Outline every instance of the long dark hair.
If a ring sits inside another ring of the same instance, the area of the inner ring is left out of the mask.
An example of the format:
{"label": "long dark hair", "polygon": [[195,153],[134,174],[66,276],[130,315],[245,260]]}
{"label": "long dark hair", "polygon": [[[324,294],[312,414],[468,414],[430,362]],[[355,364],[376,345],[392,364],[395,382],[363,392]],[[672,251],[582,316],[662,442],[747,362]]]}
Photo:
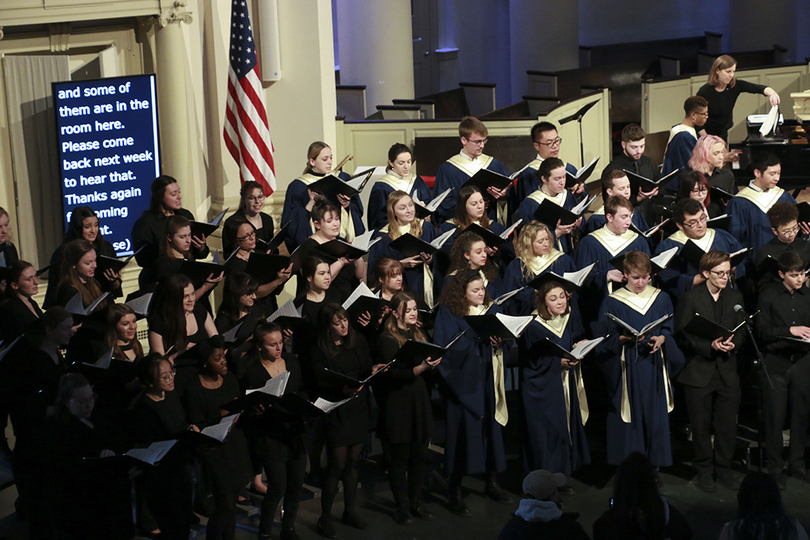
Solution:
{"label": "long dark hair", "polygon": [[[165,234],[160,240],[160,248],[162,254],[169,256],[170,246],[169,237],[173,236],[182,228],[188,226],[190,227],[190,222],[186,217],[178,215],[174,215],[167,218],[164,226]],[[183,258],[192,259],[190,248],[189,251],[183,252]]]}
{"label": "long dark hair", "polygon": [[797,532],[793,522],[787,515],[784,507],[778,485],[772,477],[763,472],[752,472],[745,476],[737,496],[738,506],[736,519],[730,523],[734,538],[741,540],[791,540],[797,538]]}
{"label": "long dark hair", "polygon": [[300,272],[304,285],[304,291],[303,296],[306,296],[306,292],[310,291],[310,283],[309,278],[313,278],[320,264],[328,264],[325,260],[317,256],[309,256],[303,261]]}
{"label": "long dark hair", "polygon": [[148,211],[156,215],[163,215],[163,200],[166,188],[172,184],[177,183],[176,179],[167,175],[161,175],[154,180],[151,185],[151,193],[149,209]]}
{"label": "long dark hair", "polygon": [[[455,275],[451,281],[443,290],[440,298],[439,303],[446,305],[454,315],[461,317],[466,316],[469,311],[470,304],[466,297],[466,290],[468,285],[473,281],[482,279],[478,270],[466,270]],[[485,289],[484,304],[486,305],[492,301]]]}
{"label": "long dark hair", "polygon": [[350,322],[348,328],[348,334],[342,341],[340,346],[335,345],[334,341],[331,336],[330,330],[334,317],[343,318],[350,321],[348,314],[344,308],[340,304],[334,303],[329,303],[322,308],[318,316],[318,334],[317,341],[319,349],[330,359],[336,356],[342,350],[350,350],[354,348],[356,341],[356,335]]}
{"label": "long dark hair", "polygon": [[[464,255],[469,253],[475,243],[484,241],[482,237],[472,232],[464,232],[456,241],[452,247],[450,256],[451,262],[448,270],[448,274],[454,271],[458,272],[465,270],[470,269],[470,265],[469,261]],[[498,272],[498,266],[488,257],[485,265],[479,269],[489,282],[493,281],[497,278]]]}
{"label": "long dark hair", "polygon": [[[72,240],[83,238],[83,221],[88,218],[94,218],[99,219],[93,209],[87,206],[81,206],[76,208],[72,211],[68,229],[64,236],[63,243],[66,243]],[[101,245],[102,235],[100,227],[96,238],[92,243],[98,249]]]}
{"label": "long dark hair", "polygon": [[[184,289],[192,283],[189,278],[182,274],[174,274],[163,283],[159,299],[159,305],[155,311],[164,323],[164,333],[162,337],[165,351],[174,346],[177,351],[182,351],[185,347],[187,340],[186,318],[183,305],[184,295]],[[199,308],[195,303],[195,310]]]}
{"label": "long dark hair", "polygon": [[615,538],[643,538],[647,540],[664,540],[665,514],[665,504],[656,487],[655,472],[648,458],[640,452],[633,452],[619,465],[615,479],[613,495],[613,523],[619,533]]}
{"label": "long dark hair", "polygon": [[[402,319],[408,304],[411,301],[416,301],[415,297],[411,294],[403,291],[400,291],[394,295],[390,303],[392,311],[396,312],[399,318]],[[392,335],[397,341],[400,346],[410,339],[398,325],[397,318],[393,316],[389,316],[385,322],[384,331]],[[418,326],[414,325],[410,329],[413,333],[414,339],[423,341],[426,339],[424,334]]]}
{"label": "long dark hair", "polygon": [[3,297],[3,301],[15,298],[18,294],[22,294],[19,290],[11,287],[11,283],[18,283],[23,272],[27,269],[33,267],[32,263],[22,260],[18,260],[11,263],[6,280],[7,285]]}
{"label": "long dark hair", "polygon": [[[125,316],[130,315],[136,315],[133,309],[129,306],[125,304],[116,304],[109,306],[107,313],[107,343],[108,347],[113,349],[113,358],[126,361],[128,359],[118,343],[117,326],[118,322]],[[137,358],[143,357],[143,349],[136,335],[130,344]]]}
{"label": "long dark hair", "polygon": [[[474,186],[464,186],[459,190],[457,198],[456,213],[454,217],[454,223],[461,231],[472,223],[466,209],[466,204],[469,198],[475,193],[480,193],[486,200],[486,195],[478,188]],[[490,229],[490,221],[485,210],[480,221],[480,225],[486,229]]]}
{"label": "long dark hair", "polygon": [[69,421],[72,415],[68,407],[68,403],[72,398],[76,390],[86,387],[90,387],[90,383],[82,374],[74,372],[69,372],[62,375],[59,380],[53,415],[58,420],[64,422]]}
{"label": "long dark hair", "polygon": [[239,207],[247,216],[247,212],[249,205],[248,198],[251,194],[253,190],[258,189],[261,191],[263,196],[265,196],[263,188],[261,184],[255,181],[245,181],[242,185],[240,191],[240,202]]}
{"label": "long dark hair", "polygon": [[89,305],[102,294],[101,289],[97,281],[94,277],[87,278],[85,283],[82,282],[75,267],[84,256],[91,251],[95,251],[93,244],[84,239],[78,239],[70,242],[66,245],[62,258],[61,277],[61,283],[65,283],[74,287],[77,291],[81,293],[83,302],[85,306]]}
{"label": "long dark hair", "polygon": [[240,317],[242,307],[239,301],[243,295],[249,295],[256,292],[259,286],[258,282],[251,276],[245,273],[240,272],[236,272],[226,276],[222,302],[218,311],[219,314],[223,314],[230,317],[235,323]]}

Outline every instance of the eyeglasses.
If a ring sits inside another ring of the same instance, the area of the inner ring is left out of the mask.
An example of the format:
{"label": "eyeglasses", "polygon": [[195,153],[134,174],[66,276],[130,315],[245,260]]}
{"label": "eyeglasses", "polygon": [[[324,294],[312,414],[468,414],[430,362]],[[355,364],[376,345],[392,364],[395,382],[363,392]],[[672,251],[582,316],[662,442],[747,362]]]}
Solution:
{"label": "eyeglasses", "polygon": [[708,190],[709,189],[704,186],[700,186],[691,190],[691,193],[695,194],[706,193]]}
{"label": "eyeglasses", "polygon": [[241,237],[237,237],[238,242],[239,241],[244,241],[256,237],[256,233],[257,232],[253,231]]}
{"label": "eyeglasses", "polygon": [[786,235],[786,236],[790,235],[794,235],[798,233],[800,229],[798,225],[794,227],[789,229],[784,229],[779,231],[782,235]]}
{"label": "eyeglasses", "polygon": [[693,112],[693,114],[694,114],[707,117],[709,116],[709,113],[707,112]]}
{"label": "eyeglasses", "polygon": [[256,197],[249,197],[248,196],[247,201],[252,203],[257,202],[262,202],[267,198],[263,195]]}
{"label": "eyeglasses", "polygon": [[159,377],[160,381],[166,383],[170,382],[175,378],[176,374],[176,369],[172,369],[171,371],[163,374]]}
{"label": "eyeglasses", "polygon": [[709,272],[719,277],[729,277],[731,273],[730,271],[716,271],[712,270]]}
{"label": "eyeglasses", "polygon": [[561,144],[563,139],[561,137],[557,137],[557,138],[548,143],[538,142],[536,141],[537,144],[549,147],[550,148],[555,148],[560,147]]}
{"label": "eyeglasses", "polygon": [[483,146],[488,142],[488,138],[485,138],[480,140],[476,140],[468,139],[468,143],[469,142],[477,146]]}
{"label": "eyeglasses", "polygon": [[69,401],[83,407],[89,406],[94,404],[97,398],[97,394],[93,393],[92,397],[86,399],[76,400],[70,399]]}
{"label": "eyeglasses", "polygon": [[702,224],[707,222],[708,218],[705,214],[702,214],[699,218],[691,220],[688,222],[684,222],[683,225],[690,228],[697,226],[698,224]]}

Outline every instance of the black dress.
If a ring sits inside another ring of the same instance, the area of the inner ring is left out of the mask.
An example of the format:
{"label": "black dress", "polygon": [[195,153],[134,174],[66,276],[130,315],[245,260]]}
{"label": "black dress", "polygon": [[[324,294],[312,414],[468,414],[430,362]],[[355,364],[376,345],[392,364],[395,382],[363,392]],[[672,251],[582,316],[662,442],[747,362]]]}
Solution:
{"label": "black dress", "polygon": [[[277,297],[283,291],[284,285],[281,284],[264,297],[257,297],[254,303],[254,309],[259,309],[265,316],[269,315],[278,309],[278,304]],[[246,273],[247,263],[249,262],[234,255],[225,266],[226,277],[235,273]],[[265,283],[260,283],[260,285],[265,285]]]}
{"label": "black dress", "polygon": [[[69,232],[65,237],[63,241],[53,253],[49,263],[46,294],[43,302],[43,306],[46,310],[56,304],[57,292],[61,279],[61,273],[62,259],[66,245],[71,241],[79,238]],[[103,238],[99,235],[96,240],[92,243],[96,251],[97,256],[116,257],[116,253],[111,243]],[[99,283],[104,291],[108,290],[108,282],[104,279],[99,279]]]}
{"label": "black dress", "polygon": [[[338,299],[342,302],[349,297],[359,283],[355,273],[355,268],[354,264],[350,264],[344,266],[331,282],[329,291]],[[316,240],[310,237],[303,242],[298,249],[302,251],[302,261],[310,256],[319,256],[330,264],[335,261],[334,257],[325,254],[319,250],[320,243]],[[299,276],[297,294],[299,295],[304,293],[305,280]]]}
{"label": "black dress", "polygon": [[[378,433],[394,444],[430,441],[433,419],[428,391],[423,377],[414,375],[413,365],[397,361],[385,372],[380,374],[374,378],[375,394],[379,401],[380,413],[378,424]],[[378,347],[380,362],[387,363],[391,361],[400,347],[395,337],[385,331],[379,338]],[[408,339],[414,339],[413,332],[408,332]]]}
{"label": "black dress", "polygon": [[[65,307],[70,300],[80,292],[73,285],[67,282],[59,283],[54,305],[57,306]],[[120,287],[111,292],[110,294],[96,309],[98,311],[110,303],[110,297],[114,298],[119,297],[123,294]]]}
{"label": "black dress", "polygon": [[[214,444],[209,448],[201,449],[204,479],[214,493],[232,493],[244,487],[253,476],[245,435],[237,423],[222,444]],[[199,377],[194,378],[186,385],[184,396],[189,422],[201,429],[219,423],[222,417],[220,406],[241,396],[239,385],[233,374],[226,372],[221,387],[214,389],[204,388]]]}
{"label": "black dress", "polygon": [[[367,388],[363,388],[358,396],[331,412],[326,418],[325,425],[327,443],[330,448],[349,446],[365,442],[368,437],[370,417],[370,395]],[[341,348],[336,356],[329,358],[318,347],[314,347],[311,352],[312,367],[315,372],[326,368],[359,380],[363,379],[371,374],[373,363],[366,340],[362,335],[356,334],[356,339],[353,349]],[[348,397],[343,391],[342,387],[331,386],[319,383],[319,396],[331,402],[339,401]]]}
{"label": "black dress", "polygon": [[22,335],[24,331],[40,317],[42,316],[42,311],[36,302],[32,297],[28,299],[37,315],[35,315],[16,294],[13,298],[0,305],[0,334],[0,339],[7,343]]}

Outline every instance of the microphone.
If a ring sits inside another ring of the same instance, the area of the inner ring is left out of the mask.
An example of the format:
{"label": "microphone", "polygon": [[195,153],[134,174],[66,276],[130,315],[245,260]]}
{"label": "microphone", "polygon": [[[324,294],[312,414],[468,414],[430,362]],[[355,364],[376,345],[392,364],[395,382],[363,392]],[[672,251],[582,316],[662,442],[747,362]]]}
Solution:
{"label": "microphone", "polygon": [[740,313],[746,314],[743,307],[739,304],[737,304],[733,306],[734,311]]}

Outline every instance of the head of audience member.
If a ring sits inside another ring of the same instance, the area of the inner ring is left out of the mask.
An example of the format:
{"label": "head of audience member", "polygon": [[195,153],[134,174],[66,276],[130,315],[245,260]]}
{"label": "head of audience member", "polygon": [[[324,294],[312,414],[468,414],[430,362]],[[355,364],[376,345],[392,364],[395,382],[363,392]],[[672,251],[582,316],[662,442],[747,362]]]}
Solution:
{"label": "head of audience member", "polygon": [[486,211],[486,200],[482,192],[477,187],[468,185],[463,187],[458,191],[456,211],[454,222],[457,227],[461,229],[465,228],[474,222],[478,223],[485,228],[489,228],[489,220]]}
{"label": "head of audience member", "polygon": [[791,293],[801,289],[806,279],[806,266],[800,255],[795,251],[792,250],[781,253],[777,259],[778,274],[784,285]]}
{"label": "head of audience member", "polygon": [[678,185],[677,200],[689,198],[693,199],[699,202],[702,206],[706,207],[711,203],[710,190],[710,185],[703,173],[693,170],[684,175],[679,181]]}
{"label": "head of audience member", "polygon": [[[386,331],[396,338],[400,345],[409,339],[424,340],[425,338],[424,334],[418,326],[419,316],[417,302],[414,296],[407,292],[402,291],[396,294],[391,301],[391,316],[386,319],[385,326]],[[413,338],[406,334],[412,332]]]}
{"label": "head of audience member", "polygon": [[330,265],[320,257],[312,256],[306,258],[303,262],[301,268],[301,275],[306,285],[306,291],[318,294],[327,290],[331,284],[331,279]]}
{"label": "head of audience member", "polygon": [[64,239],[69,241],[82,238],[90,242],[95,244],[97,239],[101,236],[99,229],[99,220],[95,212],[89,206],[81,206],[74,209],[71,213],[70,222]]}
{"label": "head of audience member", "polygon": [[690,169],[701,172],[705,175],[712,175],[715,171],[723,168],[725,157],[727,153],[727,146],[725,141],[720,137],[713,135],[705,135],[700,137],[696,143],[691,157],[687,164]]}
{"label": "head of audience member", "polygon": [[330,240],[337,238],[339,236],[341,228],[341,214],[337,207],[326,200],[320,200],[314,203],[311,213],[311,217],[317,234],[325,239]]}
{"label": "head of audience member", "polygon": [[486,243],[482,237],[472,232],[464,232],[459,237],[454,244],[451,250],[449,272],[458,272],[469,269],[480,271],[489,280],[493,280],[497,278],[498,269],[488,256]]}
{"label": "head of audience member", "polygon": [[398,292],[403,291],[403,265],[397,260],[386,257],[381,257],[375,263],[373,270],[375,282],[380,288],[382,297],[386,299],[391,299]]}
{"label": "head of audience member", "polygon": [[731,88],[735,85],[736,81],[735,75],[737,62],[734,58],[728,55],[721,55],[714,60],[707,79],[708,85],[715,87],[719,86],[723,88],[727,87]]}
{"label": "head of audience member", "polygon": [[11,243],[11,239],[9,234],[10,226],[10,217],[7,211],[2,207],[0,207],[0,243],[5,244]]}
{"label": "head of audience member", "polygon": [[799,213],[798,208],[793,204],[786,202],[777,202],[768,210],[767,215],[773,232],[781,242],[788,245],[793,243],[799,234],[800,228],[798,223]]}
{"label": "head of audience member", "polygon": [[333,158],[331,148],[324,142],[320,141],[316,141],[310,144],[307,153],[307,164],[303,174],[325,175],[332,172]]}
{"label": "head of audience member", "polygon": [[609,231],[616,235],[621,235],[627,232],[632,222],[633,206],[629,200],[621,196],[613,196],[608,198],[604,205],[604,209],[607,222],[605,225]]}
{"label": "head of audience member", "polygon": [[33,344],[39,348],[56,350],[57,348],[67,346],[75,331],[73,315],[61,306],[54,306],[45,311],[41,317],[34,323],[28,333]]}
{"label": "head of audience member", "polygon": [[538,169],[537,174],[541,181],[541,189],[548,195],[555,196],[565,191],[566,187],[566,172],[564,162],[558,158],[548,158],[542,162]]}
{"label": "head of audience member", "polygon": [[224,314],[231,318],[234,324],[245,314],[249,313],[253,307],[257,298],[256,293],[259,286],[258,282],[251,275],[241,272],[232,272],[226,278],[223,293],[222,302],[219,308],[219,313]]}
{"label": "head of audience member", "polygon": [[685,117],[693,126],[698,128],[703,126],[706,122],[708,118],[708,103],[706,99],[700,96],[691,96],[685,100],[684,105]]}
{"label": "head of audience member", "polygon": [[451,281],[442,291],[440,302],[448,307],[449,310],[455,315],[461,317],[468,315],[471,307],[477,307],[483,305],[489,305],[491,301],[480,273],[475,270],[466,270],[456,274]]}
{"label": "head of audience member", "polygon": [[197,366],[201,373],[206,375],[216,380],[226,375],[228,371],[228,367],[225,352],[225,342],[222,335],[214,335],[196,344],[193,348],[197,358]]}
{"label": "head of audience member", "polygon": [[781,173],[781,163],[777,155],[766,151],[758,154],[754,157],[751,164],[754,175],[754,184],[761,190],[766,191],[776,187],[780,179]]}
{"label": "head of audience member", "polygon": [[322,352],[331,358],[338,354],[340,349],[349,350],[354,347],[356,340],[356,336],[349,319],[349,315],[341,305],[336,303],[329,303],[322,308],[318,316],[318,345]]}
{"label": "head of audience member", "polygon": [[263,209],[266,198],[261,184],[255,181],[245,181],[242,185],[240,191],[240,208],[247,217],[252,217],[260,213]]}
{"label": "head of audience member", "polygon": [[416,219],[416,215],[415,204],[410,196],[405,191],[397,190],[389,194],[386,205],[389,227],[388,233],[393,240],[405,233],[400,231],[400,227],[409,226],[406,232],[418,238],[422,235],[422,228],[420,220]]}
{"label": "head of audience member", "polygon": [[624,258],[623,263],[623,273],[627,283],[626,287],[631,292],[635,294],[639,294],[645,290],[648,285],[651,278],[652,266],[649,256],[641,251],[634,250],[627,253]]}
{"label": "head of audience member", "polygon": [[155,352],[152,352],[145,356],[138,366],[138,377],[143,387],[144,391],[155,395],[164,396],[166,392],[174,391],[175,386],[174,381],[176,372],[172,362],[165,357]]}
{"label": "head of audience member", "polygon": [[737,515],[730,525],[732,538],[768,538],[779,539],[798,538],[793,520],[787,515],[778,485],[772,476],[764,472],[758,471],[748,473],[743,480],[737,495]]}
{"label": "head of audience member", "polygon": [[547,121],[543,121],[536,124],[532,127],[531,134],[533,145],[541,159],[545,160],[549,158],[558,158],[562,140],[558,135],[558,131],[555,125]]}
{"label": "head of audience member", "polygon": [[731,273],[730,257],[727,253],[717,250],[711,250],[701,257],[699,270],[711,292],[715,293],[723,289],[727,286]]}
{"label": "head of audience member", "polygon": [[687,237],[694,240],[698,240],[704,237],[708,229],[707,222],[708,218],[702,204],[696,200],[691,198],[685,198],[676,202],[673,208],[673,218],[679,230],[683,232]]}
{"label": "head of audience member", "polygon": [[5,298],[10,299],[17,297],[23,297],[30,299],[38,293],[38,280],[35,267],[29,262],[22,260],[18,260],[11,263],[6,280]]}
{"label": "head of audience member", "polygon": [[260,359],[273,362],[281,358],[284,349],[282,328],[274,322],[263,322],[256,327],[253,333],[253,345]]}
{"label": "head of audience member", "polygon": [[246,221],[241,223],[236,227],[232,227],[229,232],[233,235],[231,241],[232,245],[236,246],[242,253],[250,253],[256,249],[257,241],[256,227],[251,223]]}
{"label": "head of audience member", "polygon": [[615,196],[621,196],[629,200],[631,196],[631,185],[626,173],[618,168],[604,172],[601,178],[603,199],[606,200],[610,197]]}
{"label": "head of audience member", "polygon": [[97,266],[96,251],[91,243],[83,239],[79,239],[69,242],[66,246],[63,254],[61,279],[62,283],[68,283],[81,293],[84,304],[88,305],[101,295],[100,287],[94,277]]}
{"label": "head of audience member", "polygon": [[629,124],[623,128],[621,135],[621,146],[625,155],[635,161],[638,161],[644,154],[646,144],[645,139],[645,131],[637,124]]}
{"label": "head of audience member", "polygon": [[463,118],[459,125],[458,130],[464,154],[471,158],[476,158],[482,155],[487,141],[488,131],[484,123],[472,116],[468,116]]}
{"label": "head of audience member", "polygon": [[567,292],[563,285],[556,281],[547,281],[538,291],[535,300],[535,307],[540,317],[545,320],[549,320],[570,313],[569,297]]}
{"label": "head of audience member", "polygon": [[179,215],[174,215],[167,218],[165,224],[166,234],[161,243],[162,252],[170,258],[187,259],[192,259],[191,250],[192,240],[191,225],[188,219]]}
{"label": "head of audience member", "polygon": [[617,538],[664,538],[664,529],[666,522],[665,505],[657,490],[655,472],[648,458],[640,452],[632,452],[618,467],[614,481],[613,500],[613,517],[612,524]]}
{"label": "head of audience member", "polygon": [[528,263],[537,257],[542,257],[552,254],[556,251],[551,233],[547,225],[538,221],[534,220],[524,225],[519,234],[515,247],[516,254],[524,263]]}
{"label": "head of audience member", "polygon": [[107,310],[107,337],[106,335],[107,346],[113,349],[113,358],[126,361],[128,359],[122,347],[126,347],[131,346],[135,356],[139,358],[143,356],[143,349],[137,337],[137,315],[129,305],[116,303],[109,306]]}
{"label": "head of audience member", "polygon": [[176,179],[167,175],[161,175],[154,180],[151,185],[151,194],[149,210],[152,213],[158,215],[173,215],[182,208],[182,200],[181,191]]}
{"label": "head of audience member", "polygon": [[96,397],[89,382],[81,373],[71,372],[62,375],[59,380],[53,413],[54,417],[59,421],[66,422],[73,418],[80,420],[88,420],[93,412]]}
{"label": "head of audience member", "polygon": [[522,484],[523,498],[541,501],[549,501],[561,506],[561,502],[557,488],[564,486],[566,483],[566,477],[561,473],[552,473],[546,470],[536,470],[529,473],[524,479]]}
{"label": "head of audience member", "polygon": [[396,143],[391,146],[388,152],[388,162],[387,171],[392,172],[399,176],[404,178],[409,176],[411,171],[413,160],[413,153],[407,145],[400,143]]}

